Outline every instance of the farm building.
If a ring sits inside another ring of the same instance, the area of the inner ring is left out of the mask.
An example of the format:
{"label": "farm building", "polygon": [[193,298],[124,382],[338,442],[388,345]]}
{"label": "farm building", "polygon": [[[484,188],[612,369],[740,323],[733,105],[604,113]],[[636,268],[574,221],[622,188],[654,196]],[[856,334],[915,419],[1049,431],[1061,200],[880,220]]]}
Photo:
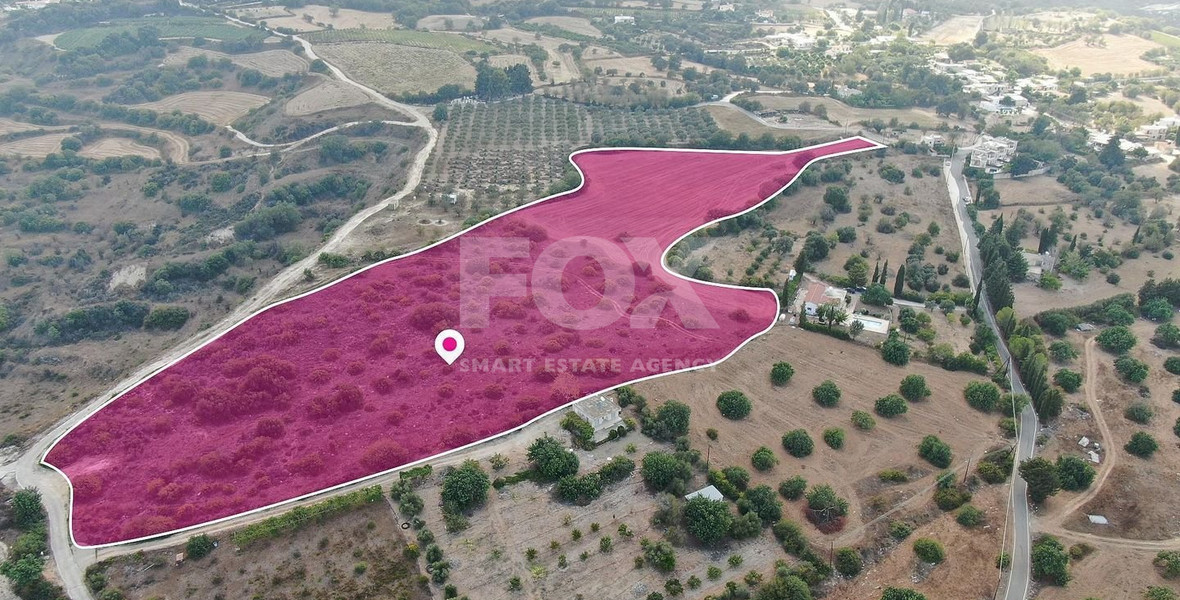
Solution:
{"label": "farm building", "polygon": [[713,485],[708,485],[708,486],[688,494],[683,498],[687,501],[699,496],[707,498],[711,500],[719,501],[723,501],[724,497],[720,491]]}
{"label": "farm building", "polygon": [[614,400],[604,395],[595,395],[577,402],[574,406],[574,412],[588,422],[594,429],[594,442],[600,442],[606,440],[610,432],[623,424],[620,409]]}

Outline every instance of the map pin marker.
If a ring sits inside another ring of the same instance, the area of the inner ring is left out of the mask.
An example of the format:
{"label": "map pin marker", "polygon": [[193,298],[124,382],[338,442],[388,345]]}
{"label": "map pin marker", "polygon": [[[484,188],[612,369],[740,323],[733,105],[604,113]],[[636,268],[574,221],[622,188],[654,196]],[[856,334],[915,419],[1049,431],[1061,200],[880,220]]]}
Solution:
{"label": "map pin marker", "polygon": [[439,356],[449,365],[453,364],[463,353],[465,346],[465,342],[463,336],[457,331],[452,329],[448,329],[441,332],[436,336],[435,345],[435,349]]}

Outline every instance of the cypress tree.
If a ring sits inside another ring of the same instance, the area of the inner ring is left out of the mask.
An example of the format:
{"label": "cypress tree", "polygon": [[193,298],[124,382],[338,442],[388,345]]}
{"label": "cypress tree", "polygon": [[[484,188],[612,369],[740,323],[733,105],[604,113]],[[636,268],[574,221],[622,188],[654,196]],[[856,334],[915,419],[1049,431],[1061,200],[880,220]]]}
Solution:
{"label": "cypress tree", "polygon": [[1073,252],[1076,248],[1077,240],[1079,235],[1075,233],[1072,238],[1070,246],[1068,251]]}
{"label": "cypress tree", "polygon": [[876,263],[873,274],[871,279],[871,283],[876,283],[879,277],[880,269],[880,259]]}
{"label": "cypress tree", "polygon": [[888,259],[886,259],[883,268],[881,272],[880,283],[881,285],[885,285],[887,283],[887,279],[889,274],[888,263]]}
{"label": "cypress tree", "polygon": [[900,265],[898,269],[895,281],[894,290],[894,297],[901,297],[903,292],[905,268],[905,265]]}

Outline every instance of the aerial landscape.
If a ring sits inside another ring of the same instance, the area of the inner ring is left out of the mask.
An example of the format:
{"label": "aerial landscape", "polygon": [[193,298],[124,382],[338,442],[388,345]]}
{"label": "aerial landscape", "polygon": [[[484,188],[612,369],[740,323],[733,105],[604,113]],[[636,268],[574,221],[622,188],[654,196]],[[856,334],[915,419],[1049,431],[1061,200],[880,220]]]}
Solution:
{"label": "aerial landscape", "polygon": [[1180,269],[1175,257],[1180,204],[1180,5],[1147,1],[767,0],[344,0],[329,4],[160,0],[3,0],[0,23],[0,600],[359,599],[1180,600]]}

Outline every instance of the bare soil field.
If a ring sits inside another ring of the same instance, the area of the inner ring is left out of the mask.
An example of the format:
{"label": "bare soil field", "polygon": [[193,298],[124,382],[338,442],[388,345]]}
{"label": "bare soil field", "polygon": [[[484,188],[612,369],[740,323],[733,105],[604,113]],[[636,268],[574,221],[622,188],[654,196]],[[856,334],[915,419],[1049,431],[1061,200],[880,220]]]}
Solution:
{"label": "bare soil field", "polygon": [[488,39],[510,44],[537,44],[546,50],[549,54],[549,59],[545,66],[545,70],[547,79],[544,83],[558,84],[568,82],[581,77],[577,62],[571,53],[559,51],[559,46],[571,43],[567,40],[542,35],[538,40],[536,34],[511,28],[504,28],[495,30],[479,32],[479,39]]}
{"label": "bare soil field", "polygon": [[265,105],[271,100],[265,96],[243,92],[221,91],[193,91],[167,97],[157,101],[130,106],[134,108],[144,108],[166,113],[176,110],[197,115],[219,125],[227,124],[246,114],[252,109]]}
{"label": "bare soil field", "polygon": [[832,98],[797,96],[754,94],[747,98],[760,102],[767,110],[779,110],[796,111],[803,102],[808,102],[813,108],[821,104],[827,108],[828,118],[841,125],[852,125],[863,120],[880,119],[888,121],[895,117],[903,124],[917,122],[922,128],[933,128],[944,122],[955,124],[956,119],[938,117],[933,111],[915,108],[903,109],[865,109],[852,107]]}
{"label": "bare soil field", "polygon": [[383,501],[359,508],[278,538],[257,543],[239,551],[226,539],[207,557],[174,564],[174,557],[185,550],[183,546],[144,554],[130,555],[112,560],[106,570],[110,588],[119,589],[133,598],[229,598],[274,597],[335,598],[344,595],[356,599],[400,598],[422,600],[430,598],[430,593],[417,584],[418,567],[403,558],[402,551],[408,539],[400,528],[390,505]]}
{"label": "bare soil field", "polygon": [[[650,380],[632,386],[654,405],[673,398],[691,406],[692,427],[689,436],[695,449],[709,447],[713,465],[749,467],[751,453],[763,445],[773,449],[781,464],[767,473],[752,472],[752,484],[765,483],[772,486],[796,474],[802,475],[811,483],[828,483],[850,502],[847,530],[852,531],[866,522],[867,505],[856,494],[854,483],[885,469],[917,464],[928,467],[916,455],[916,446],[926,434],[936,434],[953,448],[956,466],[1000,441],[995,415],[985,415],[968,407],[961,394],[967,382],[979,378],[915,362],[903,369],[886,364],[875,349],[782,325],[749,343],[718,367]],[[911,404],[908,414],[894,419],[877,418],[877,428],[866,433],[853,428],[848,421],[852,410],[872,412],[875,399],[895,392],[902,377],[913,372],[925,376],[933,395],[925,402]],[[722,417],[715,405],[719,393],[732,389],[742,390],[754,404],[750,415],[737,423]],[[785,453],[779,440],[785,432],[804,427],[816,441],[814,454],[802,460]],[[818,406],[810,396],[812,388],[828,378],[837,382],[843,393],[838,407],[829,409]],[[796,372],[788,385],[775,389],[768,380],[771,364],[785,360],[793,365]],[[842,450],[833,450],[822,443],[821,434],[826,427],[842,427],[848,435]],[[824,540],[843,538],[842,534],[825,535],[807,524],[809,536]],[[932,483],[934,477],[927,476],[908,484],[919,488]],[[704,435],[707,428],[717,428],[720,439],[712,442]],[[803,520],[798,512],[792,518]]]}
{"label": "bare soil field", "polygon": [[481,28],[483,25],[483,19],[477,16],[467,15],[432,15],[419,19],[415,27],[417,29],[424,29],[432,31],[464,31],[470,28]]}
{"label": "bare soil field", "polygon": [[295,96],[284,105],[284,113],[290,116],[307,116],[321,111],[358,106],[369,103],[372,99],[354,86],[333,79],[324,82]]}
{"label": "bare soil field", "polygon": [[602,32],[598,28],[591,24],[589,20],[585,18],[561,16],[545,16],[532,18],[525,21],[526,23],[549,24],[577,34],[593,37],[602,37]]}
{"label": "bare soil field", "polygon": [[188,46],[181,46],[176,52],[168,54],[163,61],[163,65],[183,65],[193,56],[204,55],[213,60],[228,58],[235,64],[247,69],[255,69],[268,76],[279,77],[287,73],[299,73],[307,71],[308,67],[307,61],[288,50],[270,50],[261,52],[245,54],[227,54],[210,50],[195,48]]}
{"label": "bare soil field", "polygon": [[[1134,549],[1097,543],[1087,540],[1097,550],[1080,561],[1071,561],[1070,571],[1072,578],[1067,587],[1041,586],[1036,596],[1037,600],[1074,600],[1085,597],[1104,598],[1140,598],[1148,586],[1174,587],[1174,581],[1165,580],[1152,564],[1156,551]],[[1068,547],[1077,541],[1061,537],[1060,541]]]}
{"label": "bare soil field", "polygon": [[101,139],[86,145],[78,154],[88,158],[101,159],[110,157],[134,155],[152,159],[160,158],[160,152],[155,148],[141,144],[126,138],[111,137]]}
{"label": "bare soil field", "polygon": [[377,42],[351,42],[317,45],[317,51],[362,83],[385,93],[433,91],[446,84],[459,84],[471,88],[474,84],[476,72],[472,66],[456,54],[445,50],[411,47]]}
{"label": "bare soil field", "polygon": [[49,153],[61,151],[60,142],[71,135],[67,133],[52,133],[44,135],[26,138],[0,144],[0,155],[18,155],[39,158],[43,158]]}
{"label": "bare soil field", "polygon": [[[332,16],[329,6],[309,4],[289,10],[295,14],[284,17],[273,17],[265,19],[267,27],[286,27],[300,32],[307,31],[314,31],[331,28],[336,29],[348,29],[364,27],[370,29],[390,29],[400,27],[393,16],[387,12],[369,12],[339,7],[337,16]],[[310,24],[303,15],[310,15],[313,20]]]}
{"label": "bare soil field", "polygon": [[932,43],[936,45],[945,46],[972,41],[982,25],[984,17],[976,15],[962,15],[952,17],[918,37],[919,41]]}
{"label": "bare soil field", "polygon": [[776,137],[797,136],[805,140],[824,139],[838,136],[841,130],[824,122],[816,123],[816,128],[786,128],[770,127],[755,120],[744,113],[728,106],[710,105],[705,108],[721,128],[736,136],[744,133],[752,137],[759,137],[766,133],[770,133]]}
{"label": "bare soil field", "polygon": [[1043,56],[1047,59],[1051,68],[1055,70],[1079,67],[1084,75],[1092,75],[1098,73],[1108,73],[1120,75],[1156,70],[1158,66],[1139,58],[1145,51],[1164,47],[1156,43],[1133,35],[1103,35],[1105,46],[1089,46],[1081,38],[1052,48],[1033,50],[1037,54]]}

